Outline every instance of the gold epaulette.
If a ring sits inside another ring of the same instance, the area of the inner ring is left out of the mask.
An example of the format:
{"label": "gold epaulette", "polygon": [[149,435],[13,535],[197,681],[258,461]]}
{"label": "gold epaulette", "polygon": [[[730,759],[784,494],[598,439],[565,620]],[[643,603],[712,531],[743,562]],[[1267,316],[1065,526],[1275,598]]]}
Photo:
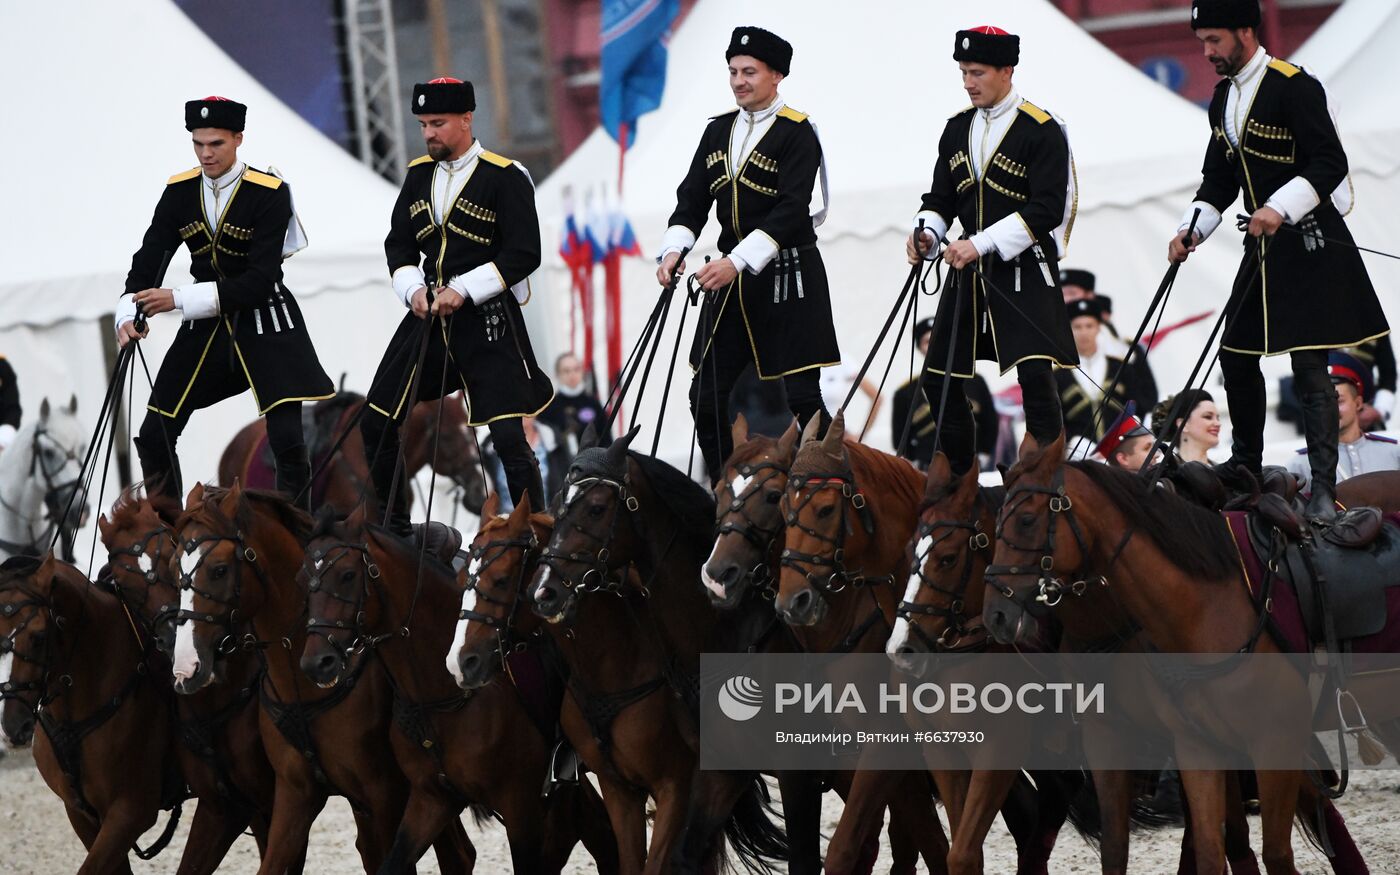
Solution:
{"label": "gold epaulette", "polygon": [[424,155],[415,159],[408,164],[408,167],[414,167],[423,164],[432,162],[434,159],[429,155]]}
{"label": "gold epaulette", "polygon": [[512,166],[513,160],[500,155],[491,151],[483,150],[480,156],[481,160],[499,167],[506,168]]}
{"label": "gold epaulette", "polygon": [[975,105],[969,105],[948,118],[956,118],[966,113],[975,109]]}
{"label": "gold epaulette", "polygon": [[1268,65],[1268,67],[1282,73],[1286,78],[1290,78],[1300,72],[1301,68],[1280,59],[1272,59]]}
{"label": "gold epaulette", "polygon": [[807,120],[808,115],[788,106],[784,106],[778,113],[778,117],[784,118],[794,122],[801,123]]}
{"label": "gold epaulette", "polygon": [[197,167],[171,176],[167,181],[167,185],[178,183],[198,176],[201,172],[201,168]]}
{"label": "gold epaulette", "polygon": [[283,180],[273,175],[250,169],[243,174],[243,179],[248,182],[262,186],[274,190],[278,189],[283,184]]}
{"label": "gold epaulette", "polygon": [[1051,120],[1051,115],[1028,101],[1023,101],[1020,105],[1019,109],[1024,112],[1040,124],[1043,124]]}

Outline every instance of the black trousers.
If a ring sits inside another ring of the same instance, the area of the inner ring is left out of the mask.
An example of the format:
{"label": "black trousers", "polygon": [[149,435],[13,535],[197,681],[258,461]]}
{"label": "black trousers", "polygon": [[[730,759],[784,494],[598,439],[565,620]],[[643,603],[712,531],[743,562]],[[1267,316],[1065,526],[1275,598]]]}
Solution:
{"label": "black trousers", "polygon": [[[175,417],[168,417],[154,411],[148,412],[134,440],[147,488],[179,500],[183,499],[183,484],[176,446],[194,410],[215,402],[194,405],[188,397]],[[301,495],[300,505],[309,509],[309,482],[311,470],[302,428],[301,401],[288,401],[271,408],[264,416],[269,443],[274,456],[277,488],[290,498]]]}
{"label": "black trousers", "polygon": [[[408,474],[400,470],[398,490],[392,488],[397,459],[400,451],[400,429],[411,408],[405,404],[399,418],[395,421],[372,409],[367,409],[360,427],[376,493],[380,497],[393,494],[393,500],[389,505],[390,526],[402,532],[408,523]],[[501,462],[513,500],[518,503],[520,496],[529,492],[532,509],[543,510],[545,506],[542,483],[537,460],[526,439],[519,416],[492,421],[488,425],[497,455]]]}
{"label": "black trousers", "polygon": [[[1256,472],[1260,470],[1264,445],[1263,436],[1267,412],[1266,386],[1260,365],[1260,356],[1223,350],[1219,357],[1232,424],[1232,458]],[[1328,349],[1293,351],[1290,356],[1295,388],[1300,399],[1314,393],[1335,394],[1327,368]]]}
{"label": "black trousers", "polygon": [[[923,391],[936,418],[945,379],[948,380],[948,399],[940,436],[940,448],[947,456],[954,472],[962,474],[975,465],[977,440],[975,423],[966,396],[967,379],[929,372],[924,375]],[[1053,374],[1052,363],[1046,359],[1032,359],[1017,364],[1017,376],[1022,390],[1027,432],[1043,445],[1053,442],[1063,431],[1063,420],[1058,389]]]}
{"label": "black trousers", "polygon": [[[723,465],[734,450],[728,410],[730,395],[741,374],[753,361],[753,353],[737,306],[725,307],[708,349],[693,378],[689,397],[696,433],[711,484],[717,483],[723,473]],[[820,392],[820,369],[815,367],[782,377],[789,407],[803,429],[813,415],[820,415],[823,431],[830,420]]]}

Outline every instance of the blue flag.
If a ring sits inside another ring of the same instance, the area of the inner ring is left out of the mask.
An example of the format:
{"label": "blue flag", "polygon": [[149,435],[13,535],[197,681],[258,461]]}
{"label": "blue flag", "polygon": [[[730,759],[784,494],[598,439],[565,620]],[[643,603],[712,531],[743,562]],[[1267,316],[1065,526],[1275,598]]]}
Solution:
{"label": "blue flag", "polygon": [[[679,0],[603,0],[601,28],[601,79],[599,95],[601,120],[608,133],[626,150],[635,140],[636,120],[642,115],[659,107],[665,86],[667,55],[666,43],[672,24],[679,12]],[[622,127],[627,127],[626,142],[622,140]]]}

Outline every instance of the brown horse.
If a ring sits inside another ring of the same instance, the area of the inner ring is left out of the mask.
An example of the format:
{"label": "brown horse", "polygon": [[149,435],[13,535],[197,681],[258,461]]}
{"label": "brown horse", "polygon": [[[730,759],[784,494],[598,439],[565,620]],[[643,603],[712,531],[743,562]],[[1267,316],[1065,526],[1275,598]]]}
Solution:
{"label": "brown horse", "polygon": [[[471,513],[480,514],[488,489],[481,468],[479,448],[471,430],[461,392],[443,398],[440,417],[438,400],[417,403],[403,426],[404,475],[401,475],[406,493],[415,474],[433,463],[436,442],[436,473],[449,479],[462,493],[463,506]],[[313,466],[325,466],[313,487],[311,507],[329,506],[342,515],[348,515],[369,495],[373,495],[362,437],[358,428],[353,427],[336,454],[326,462],[324,454],[357,414],[364,401],[344,394],[318,404],[315,411],[329,418],[325,447],[311,446]],[[225,449],[218,466],[218,483],[226,488],[235,483],[272,487],[270,468],[259,456],[267,450],[266,424],[261,417],[242,428]]]}
{"label": "brown horse", "polygon": [[[534,611],[551,622],[546,627],[568,666],[570,680],[560,720],[566,734],[599,781],[619,845],[619,857],[623,872],[694,871],[700,861],[675,857],[695,850],[680,844],[694,786],[698,755],[698,659],[718,619],[699,583],[700,568],[708,551],[715,504],[702,489],[673,467],[627,450],[636,429],[607,449],[587,448],[574,459],[561,495],[554,529],[529,588]],[[757,779],[726,821],[726,833],[747,862],[786,858],[786,844],[759,805],[762,785]],[[645,801],[649,794],[657,806],[650,849],[646,846]]]}
{"label": "brown horse", "polygon": [[[235,840],[249,825],[261,852],[265,851],[276,781],[262,743],[256,692],[262,669],[258,655],[240,649],[226,656],[223,684],[212,685],[189,696],[174,697],[180,741],[175,747],[186,784],[198,801],[179,870],[180,875],[215,872]],[[172,650],[175,634],[171,616],[178,606],[179,594],[171,564],[175,542],[169,523],[180,509],[173,500],[159,513],[151,500],[141,496],[139,486],[124,493],[112,506],[110,522],[105,514],[97,522],[109,559],[108,569],[119,599],[167,655]],[[301,871],[300,861],[291,870]]]}
{"label": "brown horse", "polygon": [[[557,707],[535,723],[514,683],[502,680],[464,695],[442,660],[452,645],[461,592],[451,568],[382,530],[365,524],[359,512],[342,525],[324,514],[308,544],[306,574],[310,581],[308,636],[300,666],[311,680],[324,687],[350,671],[350,654],[370,646],[383,664],[393,687],[395,724],[393,752],[411,787],[407,807],[382,873],[410,872],[437,835],[469,806],[479,819],[495,813],[505,826],[516,872],[560,872],[583,831],[603,872],[616,870],[616,847],[601,801],[588,781],[542,797],[539,789],[547,774]],[[493,493],[484,509],[494,518],[498,498]],[[529,519],[528,498],[516,510],[522,520]],[[482,553],[473,553],[478,568]]]}
{"label": "brown horse", "polygon": [[[236,484],[228,491],[196,484],[176,525],[175,560],[182,574],[173,668],[176,691],[187,695],[222,677],[227,668],[223,656],[240,647],[263,654],[264,678],[259,688],[261,736],[277,778],[273,815],[260,875],[280,874],[305,854],[310,826],[331,794],[346,796],[355,812],[358,831],[357,847],[367,872],[376,872],[387,854],[404,809],[409,787],[390,754],[391,690],[381,664],[365,653],[350,665],[351,675],[329,690],[312,686],[295,664],[306,638],[306,588],[297,581],[312,520],[276,493],[245,492]],[[443,871],[470,872],[475,855],[459,822],[436,845]]]}
{"label": "brown horse", "polygon": [[[1092,641],[1106,614],[1132,624],[1117,630],[1120,639],[1139,629],[1155,649],[1168,653],[1279,653],[1279,648],[1260,622],[1253,598],[1242,580],[1240,556],[1223,518],[1163,490],[1149,489],[1141,478],[1094,463],[1063,463],[1063,438],[1043,448],[1027,437],[1019,460],[1007,475],[1008,494],[998,519],[995,563],[988,568],[983,620],[994,639],[1009,644],[1020,640],[1034,624],[1028,609],[1038,601],[1052,605],[1068,636]],[[1301,675],[1273,677],[1267,713],[1255,714],[1275,729],[1259,738],[1231,722],[1229,703],[1243,700],[1256,680],[1239,672],[1222,674],[1189,698],[1157,712],[1175,744],[1178,762],[1194,762],[1202,752],[1192,730],[1199,725],[1226,737],[1249,737],[1250,752],[1268,762],[1305,749],[1312,729],[1295,715],[1311,713],[1305,679]],[[1227,809],[1227,774],[1217,770],[1183,770],[1181,777],[1188,801],[1198,872],[1220,872],[1226,863],[1222,829]],[[1301,792],[1305,794],[1301,771],[1258,771],[1263,838],[1262,857],[1268,873],[1294,873],[1290,830]],[[1066,584],[1065,579],[1093,581],[1085,586]]]}
{"label": "brown horse", "polygon": [[[734,628],[733,650],[772,653],[801,651],[791,629],[779,620],[766,599],[762,611],[742,614],[730,610],[757,589],[769,600],[774,596],[785,532],[781,503],[800,436],[795,423],[778,439],[750,433],[741,413],[732,428],[735,449],[726,463],[718,494],[715,545],[702,571],[702,581],[729,626],[757,613],[750,630]],[[792,854],[789,867],[795,873],[820,871],[819,828],[821,785],[828,785],[849,802],[856,772],[840,771],[827,773],[778,773],[786,827]],[[914,871],[922,847],[936,872],[948,850],[937,820],[932,817],[927,783],[911,772],[892,793],[889,833],[893,872]],[[833,841],[827,853],[827,863],[834,870],[861,875],[873,870],[880,839],[874,827],[860,839]],[[686,840],[698,830],[693,813]]]}
{"label": "brown horse", "polygon": [[[0,644],[13,658],[9,680],[0,686],[0,726],[11,743],[20,746],[34,742],[36,764],[46,784],[62,800],[71,825],[88,851],[79,875],[131,872],[126,855],[140,836],[155,823],[159,811],[177,802],[182,783],[168,752],[172,743],[170,704],[152,675],[148,643],[116,597],[90,583],[79,570],[48,555],[43,560],[17,556],[0,565]],[[44,731],[35,736],[35,721]]]}

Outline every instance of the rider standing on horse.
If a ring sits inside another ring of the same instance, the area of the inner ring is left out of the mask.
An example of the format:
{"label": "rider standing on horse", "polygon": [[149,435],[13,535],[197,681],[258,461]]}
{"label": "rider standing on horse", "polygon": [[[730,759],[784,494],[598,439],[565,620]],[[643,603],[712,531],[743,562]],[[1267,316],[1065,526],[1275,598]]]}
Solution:
{"label": "rider standing on horse", "polygon": [[[289,187],[280,178],[249,167],[238,160],[247,106],[218,96],[185,104],[185,121],[201,166],[170,177],[130,269],[116,315],[116,332],[121,346],[148,333],[137,329],[137,306],[145,317],[179,308],[184,321],[156,376],[145,419],[134,441],[146,481],[177,500],[182,492],[176,444],[192,413],[251,388],[259,414],[265,417],[269,443],[274,455],[277,487],[291,497],[303,493],[311,475],[301,420],[301,402],[332,397],[335,388],[319,362],[299,306],[283,283],[282,261],[306,243],[293,209]],[[171,288],[150,288],[165,260],[182,242],[190,249],[193,283]]]}
{"label": "rider standing on horse", "polygon": [[[1067,246],[1077,195],[1069,146],[1063,127],[1051,114],[1020,97],[1011,80],[1019,58],[1019,37],[992,26],[957,31],[954,52],[972,105],[950,118],[940,139],[932,184],[914,221],[923,223],[924,233],[910,235],[906,246],[911,265],[936,256],[936,246],[956,218],[963,228],[963,238],[947,244],[942,258],[957,271],[975,270],[942,295],[923,388],[936,413],[945,380],[949,380],[948,405],[941,424],[941,444],[955,473],[966,473],[974,463],[975,427],[965,395],[965,382],[973,377],[975,360],[996,360],[1003,374],[1015,366],[1022,391],[1027,430],[1043,447],[1060,436],[1064,427],[1053,366],[1070,367],[1079,363],[1058,281],[1058,260]],[[952,325],[957,298],[962,298],[958,325]],[[955,345],[951,369],[947,369],[949,343]]]}
{"label": "rider standing on horse", "polygon": [[[689,400],[711,484],[717,481],[733,445],[728,420],[729,393],[750,361],[759,380],[783,379],[789,407],[803,427],[812,416],[820,415],[823,429],[830,419],[821,397],[820,367],[839,364],[840,355],[833,323],[828,282],[814,232],[826,215],[826,189],[821,142],[808,116],[786,105],[776,89],[789,72],[793,47],[775,34],[754,26],[735,28],[725,55],[738,109],[711,118],[686,176],[677,189],[677,205],[663,239],[656,279],[665,287],[684,266],[680,254],[694,245],[712,202],[720,225],[719,248],[726,255],[701,267],[694,276],[712,298],[708,317],[697,329],[689,360],[695,372]],[[822,181],[823,207],[814,214],[809,209],[819,173]]]}
{"label": "rider standing on horse", "polygon": [[[1338,401],[1327,371],[1327,350],[1359,344],[1388,333],[1388,326],[1370,280],[1342,216],[1351,199],[1347,161],[1321,83],[1301,68],[1270,56],[1257,41],[1260,12],[1257,0],[1194,0],[1191,24],[1216,72],[1225,77],[1217,84],[1208,112],[1212,133],[1203,166],[1201,187],[1169,247],[1169,261],[1181,262],[1217,227],[1242,188],[1249,217],[1244,255],[1229,302],[1220,360],[1233,427],[1232,458],[1223,466],[1228,477],[1240,479],[1239,468],[1258,476],[1262,462],[1266,396],[1259,356],[1289,353],[1307,441],[1312,493],[1305,516],[1322,523],[1335,517],[1334,496],[1338,455]],[[1192,240],[1185,233],[1196,209],[1201,211]],[[1277,234],[1286,222],[1292,230]]]}
{"label": "rider standing on horse", "polygon": [[[403,479],[393,488],[401,425],[412,406],[407,394],[417,380],[416,401],[431,400],[464,387],[471,426],[488,425],[514,501],[528,491],[532,508],[546,507],[537,460],[525,437],[521,417],[538,415],[554,396],[550,381],[538,366],[522,319],[521,306],[529,297],[528,277],[541,263],[540,235],[532,180],[522,164],[485,150],[473,134],[474,91],[471,82],[441,77],[415,86],[412,101],[429,153],[411,162],[393,213],[385,247],[393,289],[408,310],[387,347],[367,398],[368,410],[361,427],[376,492],[389,507],[389,527],[405,537],[411,530]],[[428,332],[421,373],[415,374],[423,331]],[[444,356],[447,360],[447,384],[443,386]]]}

